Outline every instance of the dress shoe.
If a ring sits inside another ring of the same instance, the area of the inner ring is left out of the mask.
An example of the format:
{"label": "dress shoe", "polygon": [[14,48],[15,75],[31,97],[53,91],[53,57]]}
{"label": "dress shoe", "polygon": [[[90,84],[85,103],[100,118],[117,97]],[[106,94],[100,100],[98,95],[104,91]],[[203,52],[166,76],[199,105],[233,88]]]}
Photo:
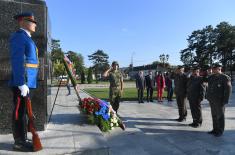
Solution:
{"label": "dress shoe", "polygon": [[14,151],[27,152],[33,152],[34,150],[33,151],[33,147],[32,143],[28,142],[24,142],[20,141],[22,142],[15,142],[13,148]]}
{"label": "dress shoe", "polygon": [[213,134],[215,137],[219,137],[223,135],[223,133],[221,132],[216,132]]}
{"label": "dress shoe", "polygon": [[174,120],[177,120],[175,121],[181,122],[186,121],[186,118],[179,118]]}
{"label": "dress shoe", "polygon": [[209,134],[215,134],[216,133],[215,130],[212,130],[207,133]]}
{"label": "dress shoe", "polygon": [[201,126],[201,124],[193,122],[194,123],[192,123],[188,125],[194,128],[197,128]]}

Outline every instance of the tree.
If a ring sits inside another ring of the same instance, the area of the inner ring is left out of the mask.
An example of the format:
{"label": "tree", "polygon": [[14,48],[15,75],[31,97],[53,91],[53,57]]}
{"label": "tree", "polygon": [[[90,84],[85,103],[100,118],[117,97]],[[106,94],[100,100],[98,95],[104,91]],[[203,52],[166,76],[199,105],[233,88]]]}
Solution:
{"label": "tree", "polygon": [[88,74],[87,79],[88,84],[91,84],[93,80],[92,77],[92,69],[91,66],[88,70]]}
{"label": "tree", "polygon": [[235,56],[234,52],[235,46],[235,27],[231,25],[226,22],[222,22],[216,26],[215,31],[217,37],[216,42],[216,53],[217,57],[223,65],[225,70],[228,66],[230,68],[233,66],[231,65],[235,63]]}
{"label": "tree", "polygon": [[105,53],[104,52],[103,50],[97,50],[97,51],[92,54],[93,55],[88,55],[89,60],[93,61],[93,68],[95,72],[96,80],[97,82],[98,80],[98,74],[102,74],[103,72],[109,68],[108,60],[109,56]]}

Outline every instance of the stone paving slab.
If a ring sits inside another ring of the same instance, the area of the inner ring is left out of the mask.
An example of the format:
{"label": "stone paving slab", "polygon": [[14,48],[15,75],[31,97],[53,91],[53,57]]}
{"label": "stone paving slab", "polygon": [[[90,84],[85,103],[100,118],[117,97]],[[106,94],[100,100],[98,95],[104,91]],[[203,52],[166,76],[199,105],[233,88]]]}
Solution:
{"label": "stone paving slab", "polygon": [[228,105],[226,107],[225,131],[223,137],[215,137],[206,133],[212,129],[212,121],[210,109],[208,102],[205,99],[202,104],[203,123],[200,128],[192,128],[187,125],[192,122],[191,112],[188,105],[188,116],[186,121],[181,123],[174,121],[174,119],[178,117],[178,112],[176,102],[165,102],[161,104],[155,100],[154,103],[148,103],[140,104],[136,102],[122,102],[120,106],[119,114],[127,126],[125,133],[118,128],[110,133],[105,133],[104,135],[108,142],[110,149],[110,154],[113,155],[163,155],[235,155],[235,145],[234,141],[235,137],[235,93],[233,90],[233,94]]}
{"label": "stone paving slab", "polygon": [[[102,133],[98,128],[98,127],[94,125],[90,125],[86,124],[86,117],[78,111],[78,103],[77,98],[74,91],[71,93],[75,95],[66,96],[68,90],[64,87],[62,87],[59,92],[58,98],[52,115],[51,122],[47,126],[46,131],[38,132],[44,149],[38,152],[30,153],[24,153],[12,151],[12,147],[14,142],[13,138],[11,134],[5,135],[0,135],[0,155],[17,155],[30,154],[41,155],[68,154],[91,155],[95,154],[102,155],[109,155],[109,150],[106,139],[103,137]],[[81,98],[88,97],[88,95],[82,92],[80,94]],[[57,88],[53,88],[52,94],[55,98]],[[28,135],[32,135],[29,132]],[[54,101],[54,98],[51,99]]]}

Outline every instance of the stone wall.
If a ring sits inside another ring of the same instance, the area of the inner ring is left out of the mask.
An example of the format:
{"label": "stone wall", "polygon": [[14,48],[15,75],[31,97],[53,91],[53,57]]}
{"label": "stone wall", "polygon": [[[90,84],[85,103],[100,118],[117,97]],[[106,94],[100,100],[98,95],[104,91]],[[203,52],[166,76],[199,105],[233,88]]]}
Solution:
{"label": "stone wall", "polygon": [[48,58],[48,53],[50,50],[50,28],[48,16],[48,10],[45,1],[39,0],[0,0],[0,63],[0,133],[7,133],[11,132],[11,121],[13,104],[12,99],[12,95],[11,88],[8,87],[8,81],[10,78],[11,68],[10,63],[8,43],[9,39],[11,33],[16,31],[19,28],[16,21],[13,20],[13,16],[21,12],[29,11],[33,12],[38,23],[36,29],[36,33],[33,34],[32,37],[36,44],[39,50],[39,56],[40,64],[38,82],[38,88],[32,91],[32,103],[33,111],[36,117],[36,122],[35,122],[37,130],[44,130],[48,117],[51,108],[50,97],[50,86],[51,82],[50,77],[50,61]]}

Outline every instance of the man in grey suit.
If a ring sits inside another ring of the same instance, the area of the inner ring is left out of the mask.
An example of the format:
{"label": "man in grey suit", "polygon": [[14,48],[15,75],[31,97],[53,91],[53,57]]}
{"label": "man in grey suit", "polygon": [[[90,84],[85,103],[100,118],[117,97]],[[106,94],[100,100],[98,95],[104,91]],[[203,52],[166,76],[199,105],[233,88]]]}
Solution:
{"label": "man in grey suit", "polygon": [[213,73],[208,79],[208,83],[207,98],[211,107],[211,111],[213,123],[213,130],[207,133],[212,134],[217,137],[221,136],[223,134],[225,125],[225,115],[224,117],[225,109],[225,105],[228,104],[229,98],[232,91],[231,81],[230,77],[222,73],[221,68],[222,70],[222,66],[218,63],[213,65]]}
{"label": "man in grey suit", "polygon": [[200,68],[196,66],[193,69],[192,75],[191,76],[188,81],[187,86],[187,99],[188,97],[190,107],[193,120],[193,123],[189,124],[189,126],[196,128],[201,126],[202,122],[201,102],[203,99],[205,95],[206,89],[204,84],[203,83],[203,78],[199,75],[200,71]]}
{"label": "man in grey suit", "polygon": [[181,122],[186,120],[187,113],[186,104],[186,99],[187,79],[188,81],[186,74],[184,72],[184,66],[178,66],[176,74],[174,79],[175,85],[175,89],[174,89],[176,97],[177,104],[179,113],[179,118],[175,121]]}
{"label": "man in grey suit", "polygon": [[143,98],[143,94],[145,87],[145,79],[143,73],[143,71],[139,71],[139,72],[136,77],[136,86],[138,93],[138,102],[140,103],[144,103]]}

